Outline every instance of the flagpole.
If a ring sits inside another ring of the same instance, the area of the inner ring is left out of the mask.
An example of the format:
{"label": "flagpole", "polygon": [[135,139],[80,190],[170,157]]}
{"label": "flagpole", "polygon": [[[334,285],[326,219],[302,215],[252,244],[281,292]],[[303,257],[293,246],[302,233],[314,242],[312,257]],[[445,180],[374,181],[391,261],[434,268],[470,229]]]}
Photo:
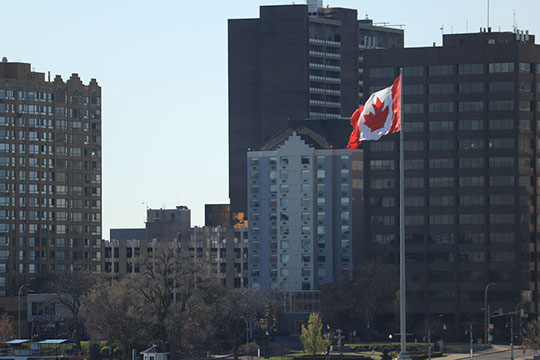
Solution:
{"label": "flagpole", "polygon": [[406,348],[406,287],[405,264],[405,219],[404,182],[404,140],[403,107],[402,97],[403,87],[403,79],[402,68],[400,68],[400,119],[401,123],[400,138],[400,244],[400,323],[400,329],[401,351],[398,359],[405,360],[409,360],[410,358],[407,353]]}

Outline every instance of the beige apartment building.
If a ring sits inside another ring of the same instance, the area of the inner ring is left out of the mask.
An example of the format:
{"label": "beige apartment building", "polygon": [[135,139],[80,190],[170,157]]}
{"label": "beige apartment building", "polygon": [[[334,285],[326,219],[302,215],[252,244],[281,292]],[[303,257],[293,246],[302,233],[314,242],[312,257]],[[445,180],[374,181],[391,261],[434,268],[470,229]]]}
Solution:
{"label": "beige apartment building", "polygon": [[[21,309],[26,308],[24,295],[29,291],[39,291],[45,279],[53,274],[79,269],[89,271],[101,272],[101,90],[95,78],[85,85],[76,73],[65,82],[58,74],[52,80],[50,75],[33,71],[29,63],[8,62],[5,57],[0,64],[0,312],[7,311],[14,315],[19,304]],[[16,299],[17,295],[22,295],[20,304]],[[21,311],[21,318],[26,318],[25,311]]]}

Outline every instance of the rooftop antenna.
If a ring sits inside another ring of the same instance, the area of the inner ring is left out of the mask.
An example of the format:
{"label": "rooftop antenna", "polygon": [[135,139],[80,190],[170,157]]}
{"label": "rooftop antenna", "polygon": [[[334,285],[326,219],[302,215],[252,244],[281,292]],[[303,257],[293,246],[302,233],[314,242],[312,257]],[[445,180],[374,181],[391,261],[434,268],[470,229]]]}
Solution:
{"label": "rooftop antenna", "polygon": [[466,19],[466,33],[468,33],[468,19]]}
{"label": "rooftop antenna", "polygon": [[516,13],[514,9],[513,16],[513,23],[512,28],[513,26],[514,34],[518,29],[517,21],[516,17]]}
{"label": "rooftop antenna", "polygon": [[487,0],[487,27],[489,30],[489,10],[490,12],[489,5],[490,4],[489,0]]}

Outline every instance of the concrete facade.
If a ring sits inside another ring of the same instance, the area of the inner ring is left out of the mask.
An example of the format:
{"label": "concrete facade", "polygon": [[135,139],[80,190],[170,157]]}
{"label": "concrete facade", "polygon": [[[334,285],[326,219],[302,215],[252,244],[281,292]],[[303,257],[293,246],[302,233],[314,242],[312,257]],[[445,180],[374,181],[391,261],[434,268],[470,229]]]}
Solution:
{"label": "concrete facade", "polygon": [[287,128],[254,151],[248,152],[249,240],[249,282],[251,287],[280,288],[286,291],[306,291],[318,289],[319,284],[332,281],[342,276],[350,276],[353,270],[358,238],[356,234],[362,227],[361,221],[353,224],[353,218],[362,219],[363,164],[361,151],[346,149],[332,149],[323,137],[308,129],[302,128],[296,130]]}

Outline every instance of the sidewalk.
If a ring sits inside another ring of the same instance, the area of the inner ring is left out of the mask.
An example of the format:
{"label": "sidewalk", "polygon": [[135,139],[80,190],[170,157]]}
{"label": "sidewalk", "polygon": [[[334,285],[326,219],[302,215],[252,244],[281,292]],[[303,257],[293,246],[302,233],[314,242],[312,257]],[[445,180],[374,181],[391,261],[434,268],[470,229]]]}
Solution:
{"label": "sidewalk", "polygon": [[[495,354],[505,352],[509,354],[510,346],[506,345],[493,345],[491,349],[480,351],[474,353],[474,358],[479,357],[482,359],[489,359],[488,354]],[[524,354],[522,349],[518,349],[518,347],[514,347],[514,359],[531,359],[537,352],[532,350],[527,350],[525,354]],[[451,354],[439,359],[444,360],[451,360],[470,359],[469,353],[461,353],[459,354]]]}

